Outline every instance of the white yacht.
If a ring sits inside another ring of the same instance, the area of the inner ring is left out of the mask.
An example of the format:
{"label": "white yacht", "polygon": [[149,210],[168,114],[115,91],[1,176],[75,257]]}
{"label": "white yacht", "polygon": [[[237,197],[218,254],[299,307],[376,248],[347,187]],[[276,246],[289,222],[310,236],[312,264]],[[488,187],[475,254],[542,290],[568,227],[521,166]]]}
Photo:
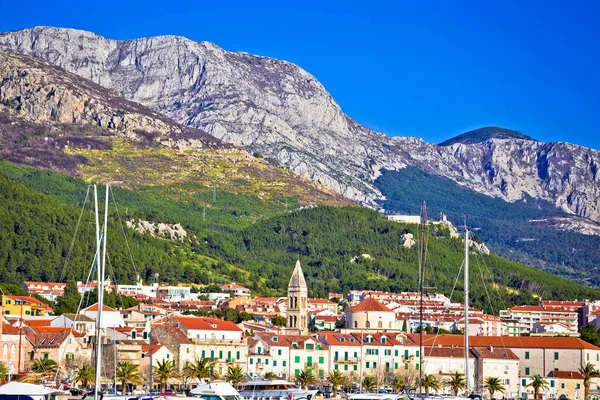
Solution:
{"label": "white yacht", "polygon": [[317,390],[302,389],[293,383],[285,380],[271,380],[255,379],[238,384],[238,391],[244,400],[285,400],[310,400],[317,392]]}
{"label": "white yacht", "polygon": [[198,398],[205,400],[241,400],[240,393],[232,386],[226,382],[214,382],[210,383],[202,383],[189,392],[189,397],[169,396],[165,396],[165,400],[198,400]]}
{"label": "white yacht", "polygon": [[9,382],[0,386],[0,400],[53,400],[55,397],[53,393],[53,390],[42,385],[38,385],[19,382]]}

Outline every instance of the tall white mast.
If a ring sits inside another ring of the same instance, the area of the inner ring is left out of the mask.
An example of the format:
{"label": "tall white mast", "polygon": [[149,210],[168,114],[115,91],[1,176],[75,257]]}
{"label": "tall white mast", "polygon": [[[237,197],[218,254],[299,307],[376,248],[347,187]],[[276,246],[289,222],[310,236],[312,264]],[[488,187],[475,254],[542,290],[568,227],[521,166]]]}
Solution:
{"label": "tall white mast", "polygon": [[465,255],[464,268],[465,266],[464,275],[464,291],[465,295],[464,304],[465,309],[464,311],[465,329],[464,327],[465,347],[465,385],[466,393],[470,393],[469,376],[469,328],[468,330],[469,322],[469,232],[465,223]]}
{"label": "tall white mast", "polygon": [[[97,271],[97,280],[99,283],[101,277],[100,256],[100,228],[99,217],[98,202],[97,187],[95,184],[94,187],[95,219],[96,225],[96,248],[95,263]],[[99,319],[100,315],[100,310],[97,315],[96,332],[96,360],[95,379],[94,400],[99,400],[100,380],[101,377],[100,372],[100,355],[101,351],[99,338],[100,334],[100,323]]]}
{"label": "tall white mast", "polygon": [[97,292],[98,294],[96,328],[96,363],[94,400],[99,400],[101,391],[101,368],[102,346],[102,332],[101,328],[103,303],[103,295],[105,270],[106,256],[107,230],[109,195],[109,185],[106,186],[105,203],[104,221],[102,233],[102,252],[100,249],[100,235],[99,230],[100,228],[98,214],[98,203],[96,186],[94,185],[96,220],[97,252]]}

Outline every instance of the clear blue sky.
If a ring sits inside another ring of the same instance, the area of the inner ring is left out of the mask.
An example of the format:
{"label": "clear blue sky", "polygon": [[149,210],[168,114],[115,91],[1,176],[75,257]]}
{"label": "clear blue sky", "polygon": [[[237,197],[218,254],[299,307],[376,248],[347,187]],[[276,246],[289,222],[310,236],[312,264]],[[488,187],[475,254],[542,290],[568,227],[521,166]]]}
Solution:
{"label": "clear blue sky", "polygon": [[600,133],[598,121],[600,114],[600,1],[445,1],[298,1],[145,1],[133,2],[112,0],[88,2],[74,1],[3,1],[0,13],[0,30],[14,30],[40,24],[89,30],[110,38],[126,39],[165,34],[182,35],[198,41],[211,41],[228,50],[242,51],[288,60],[301,66],[317,77],[351,117],[368,126],[391,135],[415,135],[435,143],[477,127],[495,125],[514,129],[544,141],[566,141],[600,149]]}

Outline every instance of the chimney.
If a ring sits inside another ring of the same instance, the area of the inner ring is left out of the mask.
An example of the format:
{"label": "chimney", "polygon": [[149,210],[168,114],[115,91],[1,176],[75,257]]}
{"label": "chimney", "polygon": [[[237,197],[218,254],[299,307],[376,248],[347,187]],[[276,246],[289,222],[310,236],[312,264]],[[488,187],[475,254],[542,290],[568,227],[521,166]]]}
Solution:
{"label": "chimney", "polygon": [[494,351],[493,346],[490,345],[489,347],[490,351],[494,352],[492,351]]}

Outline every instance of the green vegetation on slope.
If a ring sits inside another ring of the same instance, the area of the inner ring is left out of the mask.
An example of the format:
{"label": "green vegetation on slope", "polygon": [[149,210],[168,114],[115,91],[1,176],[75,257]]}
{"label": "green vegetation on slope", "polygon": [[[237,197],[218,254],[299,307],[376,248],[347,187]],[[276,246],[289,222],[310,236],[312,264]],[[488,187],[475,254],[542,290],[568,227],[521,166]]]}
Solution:
{"label": "green vegetation on slope", "polygon": [[[301,260],[312,296],[324,296],[328,291],[345,292],[351,289],[367,289],[397,291],[417,289],[418,255],[416,245],[409,249],[402,246],[401,234],[411,233],[417,238],[419,225],[393,223],[374,211],[356,207],[321,207],[307,209],[261,221],[240,232],[225,234],[212,233],[206,236],[206,250],[255,274],[267,277],[266,287],[283,294],[297,258]],[[598,292],[562,278],[515,263],[494,255],[487,256],[477,255],[471,261],[473,277],[471,291],[474,305],[496,313],[504,305],[531,303],[538,301],[535,297],[553,298],[598,297]],[[430,246],[431,284],[446,294],[450,294],[463,259],[463,247],[460,239],[450,239],[448,228],[439,226],[429,226]],[[454,300],[460,301],[462,295],[460,286],[454,294]],[[486,297],[483,281],[492,299]],[[507,287],[516,288],[516,291],[501,289]],[[492,287],[492,279],[499,289]],[[491,301],[496,305],[492,310]]]}
{"label": "green vegetation on slope", "polygon": [[[124,242],[117,213],[112,208],[109,222],[109,272],[114,273],[118,282],[133,282],[136,268],[147,283],[156,271],[163,280],[171,282],[220,283],[235,281],[251,288],[258,294],[284,294],[296,259],[301,260],[312,296],[324,296],[330,291],[345,292],[351,289],[417,290],[417,248],[403,248],[401,236],[409,232],[418,237],[418,225],[392,223],[375,211],[357,207],[319,207],[287,212],[283,203],[265,201],[252,196],[217,191],[217,200],[203,222],[203,206],[194,206],[194,197],[201,193],[182,186],[144,188],[135,191],[114,188],[121,218],[136,216],[161,222],[182,223],[197,238],[185,243],[160,240],[125,229],[131,250],[131,259]],[[0,215],[4,221],[0,229],[0,281],[17,284],[25,280],[58,280],[65,265],[63,280],[83,280],[92,260],[94,247],[93,214],[85,211],[71,258],[66,258],[82,205],[64,205],[81,203],[87,187],[83,181],[44,171],[0,162]],[[597,292],[577,284],[495,256],[472,255],[472,296],[474,305],[497,313],[498,309],[510,305],[537,302],[536,296],[547,298],[597,298]],[[447,227],[430,226],[431,285],[449,296],[463,259],[463,248],[459,239],[451,239]],[[212,190],[208,190],[197,200],[199,204],[212,202]],[[460,301],[462,286],[454,292],[454,300]],[[31,188],[50,194],[40,194]],[[102,188],[98,197],[103,198]]]}
{"label": "green vegetation on slope", "polygon": [[418,214],[422,201],[426,200],[429,217],[438,218],[442,212],[458,225],[462,225],[465,217],[468,223],[493,251],[516,261],[597,286],[600,284],[600,280],[594,272],[598,265],[597,250],[600,246],[600,237],[569,232],[559,231],[541,222],[530,222],[530,220],[541,221],[547,218],[565,214],[549,203],[531,199],[515,203],[509,203],[499,199],[492,198],[460,186],[448,179],[432,175],[417,168],[412,167],[397,171],[384,171],[375,184],[387,198],[381,205],[388,211],[414,214]]}

